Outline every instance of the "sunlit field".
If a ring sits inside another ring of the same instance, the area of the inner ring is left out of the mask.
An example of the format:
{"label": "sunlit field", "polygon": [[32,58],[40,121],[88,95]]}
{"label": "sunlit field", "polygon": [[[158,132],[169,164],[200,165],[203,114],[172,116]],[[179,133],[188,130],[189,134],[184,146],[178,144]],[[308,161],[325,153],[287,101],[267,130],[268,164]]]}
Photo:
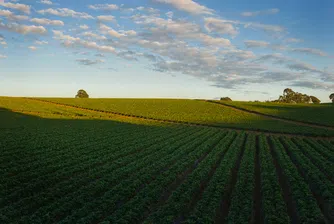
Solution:
{"label": "sunlit field", "polygon": [[[301,125],[282,120],[278,120],[210,102],[194,100],[104,99],[83,99],[11,98],[1,97],[0,102],[0,167],[1,171],[0,196],[0,223],[231,223],[333,223],[334,199],[334,133],[330,127],[310,127],[308,123]],[[327,117],[311,119],[305,115],[308,122],[325,124]],[[241,108],[253,109],[257,104],[239,103],[233,104]],[[289,106],[290,110],[303,111],[302,105]],[[319,106],[320,110],[333,110],[330,106]],[[269,108],[277,105],[268,103]],[[305,112],[310,108],[305,106]]]}

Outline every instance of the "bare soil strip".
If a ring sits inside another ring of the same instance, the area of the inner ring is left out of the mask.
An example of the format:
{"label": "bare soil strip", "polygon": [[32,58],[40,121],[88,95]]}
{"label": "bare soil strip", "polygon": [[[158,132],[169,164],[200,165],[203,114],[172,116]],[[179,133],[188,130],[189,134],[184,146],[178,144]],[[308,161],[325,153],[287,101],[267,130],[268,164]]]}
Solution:
{"label": "bare soil strip", "polygon": [[206,100],[206,102],[213,103],[226,107],[241,111],[258,115],[276,120],[295,124],[300,125],[311,127],[327,129],[332,130],[334,130],[334,127],[332,126],[321,124],[311,122],[294,120],[273,115],[271,115],[243,108],[223,103],[224,102],[218,102],[210,100]]}
{"label": "bare soil strip", "polygon": [[105,114],[109,114],[118,115],[119,117],[126,118],[137,118],[135,119],[154,121],[156,122],[168,124],[179,124],[191,126],[199,126],[212,128],[216,128],[224,130],[235,131],[237,132],[246,131],[250,133],[259,134],[271,135],[276,136],[285,136],[290,138],[293,137],[311,138],[316,139],[330,140],[334,140],[334,136],[324,136],[308,135],[300,133],[295,133],[279,132],[263,130],[257,129],[259,130],[250,129],[246,128],[230,127],[226,127],[219,125],[199,123],[179,121],[167,120],[134,115],[127,114],[115,112],[110,111],[98,110],[86,108],[70,105],[52,102],[50,101],[33,98],[25,98],[27,99],[56,105],[64,107],[73,108],[84,111],[104,113]]}
{"label": "bare soil strip", "polygon": [[251,223],[259,224],[260,223],[264,223],[264,218],[261,211],[262,210],[262,206],[261,183],[261,173],[260,166],[259,149],[260,151],[259,144],[259,136],[256,136],[256,147],[255,166],[255,185],[253,197],[254,202],[253,215]]}

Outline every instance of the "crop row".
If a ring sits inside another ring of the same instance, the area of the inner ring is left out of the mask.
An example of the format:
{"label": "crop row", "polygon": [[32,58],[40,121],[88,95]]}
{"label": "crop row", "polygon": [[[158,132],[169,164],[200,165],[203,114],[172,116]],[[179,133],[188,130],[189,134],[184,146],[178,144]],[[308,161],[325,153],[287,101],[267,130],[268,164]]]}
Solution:
{"label": "crop row", "polygon": [[[112,174],[113,171],[117,171],[117,169],[124,169],[123,166],[127,164],[135,164],[135,159],[140,160],[141,156],[143,158],[147,157],[151,153],[159,153],[159,147],[162,144],[155,140],[147,142],[140,139],[132,145],[128,145],[128,147],[121,146],[113,150],[108,149],[102,150],[101,155],[97,158],[97,162],[103,158],[102,163],[108,162],[102,166],[98,167],[89,167],[85,168],[86,172],[84,172],[80,175],[73,179],[73,177],[64,180],[60,182],[55,181],[54,183],[50,182],[47,183],[46,186],[54,186],[53,188],[45,192],[41,192],[40,194],[35,197],[22,200],[15,207],[14,212],[17,209],[21,209],[25,212],[31,211],[32,208],[37,208],[42,205],[53,197],[58,196],[61,198],[68,194],[72,191],[77,189],[87,182],[91,185],[94,185],[95,182],[100,183],[97,180],[105,175]],[[183,137],[188,136],[192,137],[191,131],[190,133],[185,132],[182,136],[164,136],[160,138],[171,137],[169,141],[180,139]],[[203,133],[204,129],[196,134],[198,136]],[[152,143],[158,143],[153,145]],[[110,150],[110,152],[106,151]],[[66,171],[64,174],[66,175]],[[27,207],[27,209],[23,208]]]}
{"label": "crop row", "polygon": [[[6,167],[10,167],[10,172],[17,175],[13,176],[21,184],[25,183],[25,180],[32,180],[33,176],[29,175],[29,172],[36,172],[36,169],[43,167],[44,169],[36,174],[38,176],[44,175],[45,172],[50,174],[50,170],[49,166],[55,166],[53,169],[58,172],[60,161],[62,164],[61,168],[65,168],[67,164],[74,166],[76,159],[83,158],[86,154],[90,156],[93,151],[92,151],[96,146],[107,147],[110,142],[117,145],[117,144],[124,143],[124,136],[129,133],[129,129],[122,129],[117,133],[110,133],[106,135],[98,137],[91,136],[91,138],[82,138],[79,142],[77,138],[73,144],[71,138],[65,138],[68,140],[58,142],[53,139],[58,139],[58,135],[53,138],[42,141],[36,147],[34,143],[26,144],[25,151],[28,151],[27,155],[23,157],[19,154],[17,154],[18,158],[10,158],[0,166]],[[159,135],[161,131],[157,130],[156,132],[152,131],[152,135]],[[90,140],[94,137],[94,141]],[[80,163],[84,161],[77,161]],[[140,135],[136,134],[139,138]],[[19,179],[21,174],[22,178]],[[55,142],[53,144],[49,142]]]}
{"label": "crop row", "polygon": [[242,146],[245,140],[246,134],[240,134],[233,142],[224,156],[223,159],[217,168],[210,181],[202,196],[189,216],[185,221],[185,223],[214,223],[216,219],[217,213],[220,213],[221,206],[222,202],[226,201],[230,195],[226,195],[226,190],[230,186],[234,168],[238,159],[242,153]]}
{"label": "crop row", "polygon": [[318,203],[323,212],[328,219],[332,222],[334,222],[334,186],[326,177],[293,143],[292,141],[286,138],[279,138],[284,145],[289,153],[292,160],[296,165],[306,182],[308,183],[309,187],[316,196],[316,198],[322,199]]}
{"label": "crop row", "polygon": [[309,158],[312,163],[326,176],[334,183],[334,168],[333,163],[332,163],[325,158],[310,146],[303,141],[299,139],[293,139],[292,142],[299,148],[300,152],[304,153],[305,156]]}
{"label": "crop row", "polygon": [[[190,206],[194,196],[200,194],[200,190],[205,190],[205,185],[210,179],[210,173],[216,170],[217,166],[219,166],[224,155],[228,149],[234,138],[233,135],[229,135],[227,139],[222,139],[208,155],[196,168],[177,189],[173,192],[171,196],[164,205],[159,208],[159,210],[150,215],[146,221],[146,223],[171,223],[175,220],[180,216],[185,217],[187,214],[186,209],[192,206]],[[243,136],[239,136],[240,139]],[[235,140],[238,141],[239,139]]]}
{"label": "crop row", "polygon": [[324,218],[318,206],[316,201],[311,192],[307,184],[304,180],[299,174],[297,168],[290,159],[283,146],[277,138],[270,137],[270,141],[273,147],[273,153],[278,162],[283,174],[287,181],[290,190],[292,195],[293,201],[296,207],[297,216],[300,223],[315,223],[324,222]]}
{"label": "crop row", "polygon": [[[103,141],[92,142],[88,144],[83,142],[83,146],[72,148],[76,150],[65,149],[60,151],[62,153],[58,156],[51,156],[44,159],[51,165],[45,165],[44,161],[40,158],[35,161],[36,165],[34,163],[27,166],[27,170],[30,166],[37,167],[28,172],[23,172],[22,175],[18,175],[11,178],[7,178],[7,184],[5,181],[4,186],[10,191],[14,191],[16,195],[25,196],[20,193],[20,190],[17,191],[12,187],[17,186],[21,191],[21,192],[26,194],[30,192],[34,192],[38,189],[49,186],[66,177],[92,166],[95,163],[102,163],[101,158],[106,154],[106,150],[110,152],[117,151],[117,148],[120,149],[125,146],[132,147],[130,146],[135,146],[141,141],[140,138],[135,138],[133,143],[124,141],[125,132],[113,138],[105,137]],[[152,133],[153,136],[149,137],[148,140],[151,138],[154,142],[158,142],[165,139],[162,131],[156,133]],[[137,137],[145,136],[145,133],[138,132]],[[174,132],[171,136],[175,135]]]}
{"label": "crop row", "polygon": [[253,200],[253,192],[255,185],[255,155],[256,151],[255,144],[255,135],[249,135],[246,142],[245,147],[245,151],[243,156],[238,174],[238,178],[234,189],[233,189],[230,208],[227,219],[226,218],[227,223],[245,223],[252,218]]}
{"label": "crop row", "polygon": [[262,214],[265,223],[272,223],[281,224],[290,223],[290,219],[287,211],[287,207],[284,201],[283,197],[283,193],[279,183],[272,157],[271,156],[269,146],[265,136],[261,135],[259,138],[259,157],[261,173],[261,202]]}
{"label": "crop row", "polygon": [[[140,185],[146,182],[148,180],[144,178],[152,178],[172,162],[177,160],[177,158],[188,152],[182,150],[184,139],[177,141],[171,138],[163,148],[157,146],[156,150],[161,149],[159,152],[154,153],[150,156],[134,162],[120,169],[113,172],[110,171],[102,174],[98,180],[85,186],[77,191],[64,197],[47,207],[40,209],[35,213],[34,217],[40,217],[43,221],[43,215],[46,211],[50,211],[50,217],[57,218],[59,220],[68,216],[64,221],[74,219],[75,221],[79,217],[85,214],[90,214],[87,210],[92,212],[96,210],[103,213],[105,204],[112,203],[112,199],[114,199],[115,206],[118,200],[122,199],[124,195],[132,195]],[[208,138],[215,132],[210,131],[204,135],[203,131],[201,139],[193,140],[195,136],[191,138],[194,145],[190,144],[188,145],[194,147],[202,141]],[[165,154],[169,156],[163,158],[160,156]],[[175,142],[177,147],[175,147],[170,143]],[[74,206],[76,208],[75,212],[72,212]],[[42,222],[44,222],[44,223],[49,220],[47,219]],[[51,218],[48,222],[53,222]],[[121,178],[122,182],[118,182]]]}
{"label": "crop row", "polygon": [[[211,138],[207,142],[203,142],[196,150],[194,150],[186,157],[181,158],[175,165],[171,167],[165,172],[155,178],[155,180],[141,190],[136,196],[126,203],[119,209],[114,212],[109,216],[105,218],[105,221],[108,221],[112,223],[122,223],[137,222],[142,220],[146,217],[147,213],[153,210],[167,191],[168,187],[165,186],[170,186],[174,183],[182,182],[188,175],[191,171],[197,167],[201,160],[206,158],[215,147],[222,139],[223,136],[215,136]],[[230,138],[230,134],[226,139]]]}
{"label": "crop row", "polygon": [[324,158],[332,163],[334,163],[333,151],[331,151],[331,148],[334,148],[334,146],[331,146],[330,142],[328,141],[321,141],[317,142],[316,140],[312,139],[304,139],[304,141],[310,145],[317,153],[321,154]]}

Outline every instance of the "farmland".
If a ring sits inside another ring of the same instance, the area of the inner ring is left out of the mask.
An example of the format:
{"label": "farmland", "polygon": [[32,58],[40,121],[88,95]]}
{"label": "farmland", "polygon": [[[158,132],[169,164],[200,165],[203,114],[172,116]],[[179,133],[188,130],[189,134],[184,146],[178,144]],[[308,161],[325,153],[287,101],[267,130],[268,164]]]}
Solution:
{"label": "farmland", "polygon": [[239,102],[222,102],[225,104],[244,109],[274,116],[300,121],[318,124],[330,126],[334,127],[334,119],[331,118],[334,113],[334,108],[332,104],[311,104],[307,105],[303,104],[287,104],[277,103],[243,102]]}
{"label": "farmland", "polygon": [[[334,137],[333,130],[289,123],[202,101],[188,100],[100,99],[48,99],[0,98],[0,176],[0,223],[186,223],[334,223]],[[327,117],[322,117],[323,121],[313,120],[325,125]],[[310,119],[306,112],[305,121]]]}

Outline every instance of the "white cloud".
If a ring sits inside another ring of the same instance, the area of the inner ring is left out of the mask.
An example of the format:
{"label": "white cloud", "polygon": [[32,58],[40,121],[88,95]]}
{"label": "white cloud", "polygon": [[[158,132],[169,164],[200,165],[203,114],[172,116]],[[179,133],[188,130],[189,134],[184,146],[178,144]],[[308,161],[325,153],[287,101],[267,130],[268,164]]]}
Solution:
{"label": "white cloud", "polygon": [[113,37],[120,38],[126,35],[122,34],[111,28],[110,28],[107,33],[111,36]]}
{"label": "white cloud", "polygon": [[7,45],[7,42],[5,41],[1,41],[0,44],[3,45]]}
{"label": "white cloud", "polygon": [[206,30],[210,32],[216,32],[222,34],[227,34],[233,36],[237,35],[238,33],[237,29],[230,23],[228,23],[223,20],[218,19],[210,17],[206,18],[204,18],[205,26]]}
{"label": "white cloud", "polygon": [[8,10],[0,10],[0,16],[3,16],[10,20],[26,20],[30,17],[23,15],[16,15],[12,12]]}
{"label": "white cloud", "polygon": [[261,29],[267,32],[278,32],[276,33],[284,32],[285,30],[285,28],[281,26],[275,25],[270,25],[258,23],[244,23],[244,27],[246,28]]}
{"label": "white cloud", "polygon": [[318,49],[308,48],[295,48],[290,51],[297,52],[308,54],[316,55],[324,57],[328,56],[328,54]]}
{"label": "white cloud", "polygon": [[170,11],[166,13],[166,16],[171,19],[173,18],[174,14],[172,11]]}
{"label": "white cloud", "polygon": [[80,38],[76,38],[69,35],[64,35],[62,31],[54,30],[52,31],[54,35],[56,38],[57,39],[68,41],[80,41]]}
{"label": "white cloud", "polygon": [[83,25],[78,26],[81,27],[79,28],[85,30],[89,29],[89,26],[85,24]]}
{"label": "white cloud", "polygon": [[35,41],[35,44],[38,45],[45,45],[49,43],[46,41]]}
{"label": "white cloud", "polygon": [[88,65],[93,65],[101,63],[104,63],[105,61],[100,59],[96,60],[84,59],[77,59],[76,61],[83,65],[90,66]]}
{"label": "white cloud", "polygon": [[34,46],[29,46],[28,48],[33,51],[36,51],[38,49]]}
{"label": "white cloud", "polygon": [[104,36],[101,36],[89,31],[85,32],[84,31],[83,36],[84,36],[93,38],[99,40],[104,40],[108,39]]}
{"label": "white cloud", "polygon": [[100,21],[108,21],[106,22],[114,21],[115,17],[110,15],[99,15],[101,16],[97,16],[97,19]]}
{"label": "white cloud", "polygon": [[8,57],[7,56],[3,55],[0,54],[0,59],[4,59]]}
{"label": "white cloud", "polygon": [[28,5],[16,3],[6,3],[2,2],[1,4],[0,2],[0,6],[3,6],[4,7],[13,9],[23,12],[27,14],[30,14],[30,8],[32,8]]}
{"label": "white cloud", "polygon": [[54,9],[50,8],[48,9],[36,11],[39,13],[44,15],[45,14],[49,14],[64,17],[82,18],[83,19],[91,19],[95,18],[86,13],[81,12],[77,12],[73,10],[66,8],[60,8]]}
{"label": "white cloud", "polygon": [[91,5],[87,6],[91,9],[96,10],[117,10],[120,8],[117,5],[113,4],[97,4],[95,5]]}
{"label": "white cloud", "polygon": [[103,45],[102,46],[97,44],[96,42],[88,41],[83,40],[79,38],[70,36],[71,35],[63,35],[65,34],[61,31],[53,30],[55,40],[56,39],[63,40],[64,42],[63,41],[64,46],[69,47],[73,45],[77,45],[81,46],[85,48],[98,50],[100,51],[112,53],[116,53],[115,47]]}
{"label": "white cloud", "polygon": [[139,24],[148,25],[155,25],[155,28],[150,27],[149,30],[153,35],[159,35],[159,38],[165,38],[170,35],[174,35],[178,38],[184,40],[191,40],[200,42],[205,45],[218,45],[218,47],[232,47],[230,40],[224,38],[218,37],[213,37],[202,32],[201,27],[197,24],[185,21],[180,20],[176,21],[172,20],[166,20],[159,17],[151,16],[147,16],[137,15],[132,17],[135,23]]}
{"label": "white cloud", "polygon": [[51,2],[53,1],[48,0],[41,0],[40,3],[50,5],[54,4]]}
{"label": "white cloud", "polygon": [[262,47],[268,47],[270,44],[267,42],[263,41],[247,40],[245,41],[244,42],[247,48],[251,48]]}
{"label": "white cloud", "polygon": [[60,26],[64,26],[64,22],[59,20],[52,20],[44,18],[34,18],[30,20],[32,22],[44,25],[49,25]]}
{"label": "white cloud", "polygon": [[137,34],[137,32],[133,30],[127,30],[129,31],[125,31],[124,34],[128,36],[136,36]]}
{"label": "white cloud", "polygon": [[47,30],[42,26],[38,26],[32,25],[30,26],[26,25],[22,25],[15,23],[5,24],[1,22],[0,23],[0,29],[8,30],[9,31],[18,33],[23,34],[46,34],[47,32]]}
{"label": "white cloud", "polygon": [[179,10],[187,12],[193,14],[213,14],[214,10],[210,9],[191,0],[153,0],[156,2],[168,4],[172,5],[174,7]]}
{"label": "white cloud", "polygon": [[296,43],[303,42],[303,40],[295,38],[288,38],[284,41],[291,43]]}
{"label": "white cloud", "polygon": [[271,9],[260,11],[245,12],[241,13],[241,15],[247,17],[251,17],[261,15],[270,15],[279,13],[279,9],[275,8],[274,8],[272,9]]}

